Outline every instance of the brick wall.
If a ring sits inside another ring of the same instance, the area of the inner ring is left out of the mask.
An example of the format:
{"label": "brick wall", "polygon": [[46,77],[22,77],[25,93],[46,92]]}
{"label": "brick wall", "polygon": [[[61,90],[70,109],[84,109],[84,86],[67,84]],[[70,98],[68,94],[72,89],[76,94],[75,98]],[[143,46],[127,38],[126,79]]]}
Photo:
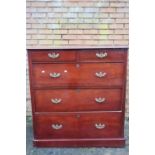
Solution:
{"label": "brick wall", "polygon": [[121,45],[122,46],[128,46],[128,0],[27,0],[27,48],[50,48],[54,46],[75,45],[88,45],[117,46]]}
{"label": "brick wall", "polygon": [[[128,46],[128,0],[27,0],[27,48],[50,48],[59,46],[122,46]],[[28,76],[27,78],[27,114],[31,110],[29,105],[30,101],[29,89],[28,82]]]}

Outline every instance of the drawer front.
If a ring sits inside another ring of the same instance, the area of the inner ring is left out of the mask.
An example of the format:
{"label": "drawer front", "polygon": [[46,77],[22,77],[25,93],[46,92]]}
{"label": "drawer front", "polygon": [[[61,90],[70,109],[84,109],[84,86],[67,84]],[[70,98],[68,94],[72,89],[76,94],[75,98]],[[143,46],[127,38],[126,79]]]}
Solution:
{"label": "drawer front", "polygon": [[99,113],[76,113],[68,114],[64,113],[60,114],[40,115],[36,115],[35,118],[35,133],[36,138],[48,139],[57,138],[116,138],[121,137],[122,130],[121,125],[121,113],[117,112],[110,113],[106,112],[106,113],[101,112]]}
{"label": "drawer front", "polygon": [[94,51],[90,50],[90,51],[88,50],[86,51],[80,51],[79,54],[80,61],[89,61],[104,62],[120,62],[125,61],[125,58],[126,52],[119,50],[107,50],[109,51],[105,50],[98,50]]}
{"label": "drawer front", "polygon": [[121,86],[123,83],[124,63],[81,63],[77,64],[33,64],[33,82],[34,86],[39,86],[37,87],[44,86]]}
{"label": "drawer front", "polygon": [[122,90],[120,89],[58,89],[56,90],[37,90],[34,92],[35,100],[35,107],[36,112],[56,112],[75,111],[89,111],[94,110],[92,111],[111,110],[121,110]]}
{"label": "drawer front", "polygon": [[68,114],[60,114],[58,115],[35,115],[35,130],[36,138],[46,139],[55,138],[77,138],[78,132],[78,126],[76,115]]}
{"label": "drawer front", "polygon": [[99,112],[97,113],[84,113],[80,115],[79,122],[79,132],[80,130],[79,137],[82,138],[88,138],[86,137],[93,138],[117,138],[122,136],[122,128],[121,123],[122,117],[121,119],[122,113],[120,112]]}
{"label": "drawer front", "polygon": [[50,50],[47,52],[48,51],[44,52],[46,51],[31,52],[31,58],[33,62],[52,62],[67,61],[75,61],[76,59],[76,52],[74,51],[60,51],[62,50],[58,51],[60,50],[56,51],[58,50],[54,51],[56,50],[52,51],[52,49],[50,52]]}

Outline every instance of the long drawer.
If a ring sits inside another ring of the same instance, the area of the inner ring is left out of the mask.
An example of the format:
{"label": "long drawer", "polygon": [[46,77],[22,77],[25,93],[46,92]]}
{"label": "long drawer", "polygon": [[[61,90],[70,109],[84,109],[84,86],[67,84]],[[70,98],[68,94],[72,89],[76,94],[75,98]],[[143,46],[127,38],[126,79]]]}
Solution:
{"label": "long drawer", "polygon": [[121,117],[122,113],[118,112],[113,113],[107,112],[103,113],[105,112],[95,113],[92,112],[88,113],[69,113],[71,114],[65,113],[58,114],[42,115],[36,115],[34,116],[35,120],[35,137],[39,139],[44,139],[61,138],[117,138],[122,136],[121,120],[122,120]]}
{"label": "long drawer", "polygon": [[38,112],[56,112],[75,111],[91,111],[112,110],[121,110],[122,96],[122,89],[56,89],[58,90],[53,89],[51,90],[35,90],[34,94],[35,106],[35,111]]}
{"label": "long drawer", "polygon": [[71,63],[67,63],[65,64],[33,64],[32,68],[33,72],[33,83],[32,81],[33,86],[39,87],[44,86],[95,86],[122,86],[123,82],[124,74],[124,63],[77,63],[69,64]]}

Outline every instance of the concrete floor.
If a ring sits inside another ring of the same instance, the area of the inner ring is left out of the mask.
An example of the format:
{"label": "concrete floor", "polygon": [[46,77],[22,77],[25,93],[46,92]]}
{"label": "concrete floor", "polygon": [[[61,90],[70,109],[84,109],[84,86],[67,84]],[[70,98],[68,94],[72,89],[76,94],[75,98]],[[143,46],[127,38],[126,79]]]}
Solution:
{"label": "concrete floor", "polygon": [[26,155],[127,155],[129,154],[128,139],[128,130],[129,122],[126,118],[125,125],[125,136],[127,140],[126,143],[126,147],[124,148],[90,148],[39,148],[33,147],[32,142],[32,136],[33,138],[32,131],[32,121],[31,117],[27,117],[26,120],[27,129],[26,132]]}

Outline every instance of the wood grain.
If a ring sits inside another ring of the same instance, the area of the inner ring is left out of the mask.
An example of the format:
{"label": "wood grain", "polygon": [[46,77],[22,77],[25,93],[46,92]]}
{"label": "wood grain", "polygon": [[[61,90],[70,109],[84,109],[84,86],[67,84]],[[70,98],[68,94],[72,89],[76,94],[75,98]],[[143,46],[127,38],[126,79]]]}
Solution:
{"label": "wood grain", "polygon": [[[124,68],[124,64],[122,63],[86,63],[70,64],[64,63],[66,64],[33,64],[33,79],[34,85],[35,87],[54,86],[103,86],[119,86],[123,85],[123,81],[124,75],[123,77]],[[60,73],[61,75],[60,77],[56,78],[52,78],[50,77],[50,73]],[[101,78],[98,77],[94,74],[101,72],[106,73],[106,76]]]}
{"label": "wood grain", "polygon": [[[121,137],[121,128],[120,124],[121,120],[121,113],[117,112],[113,113],[111,112],[93,113],[89,112],[91,113],[74,113],[70,114],[66,113],[57,114],[41,115],[35,115],[35,123],[36,127],[37,127],[35,132],[36,134],[36,138],[46,139],[51,138],[89,138],[117,138]],[[58,124],[64,126],[60,129],[54,129],[50,126],[53,124]],[[101,129],[97,129],[94,124],[105,124],[105,128]]]}
{"label": "wood grain", "polygon": [[[31,58],[33,62],[45,62],[43,61],[48,62],[52,62],[67,61],[75,61],[76,59],[76,52],[74,51],[70,51],[70,50],[65,52],[61,50],[49,50],[48,52],[45,50],[39,50],[36,52],[32,52],[31,54]],[[53,54],[51,53],[59,54],[59,57],[58,58],[54,58],[54,59],[49,57],[48,54]]]}
{"label": "wood grain", "polygon": [[[127,48],[83,48],[85,49],[80,48],[62,49],[28,49],[29,70],[30,82],[33,123],[34,146],[41,147],[108,147],[122,147],[125,145],[124,130],[125,99],[126,81]],[[105,97],[106,99],[105,104],[97,104],[94,100],[95,97]],[[62,98],[62,103],[55,105],[51,103],[51,98]],[[51,52],[59,53],[59,57],[55,59],[48,58],[48,53],[53,53]],[[101,53],[107,52],[107,57],[101,59],[96,57],[96,52]],[[62,75],[58,78],[52,78],[48,75],[52,72],[58,72]],[[51,127],[52,124],[63,124],[63,129],[56,130]],[[107,73],[105,77],[99,78],[95,76],[95,72],[105,72]],[[105,124],[105,128],[101,129],[97,129],[94,124]]]}
{"label": "wood grain", "polygon": [[[90,111],[111,110],[121,110],[122,98],[122,89],[56,89],[48,90],[44,89],[46,90],[37,90],[34,92],[36,112],[56,112],[83,111]],[[96,102],[95,98],[100,98],[98,97],[105,98],[105,101],[101,103]],[[61,102],[57,104],[52,103],[51,99],[61,99]]]}

